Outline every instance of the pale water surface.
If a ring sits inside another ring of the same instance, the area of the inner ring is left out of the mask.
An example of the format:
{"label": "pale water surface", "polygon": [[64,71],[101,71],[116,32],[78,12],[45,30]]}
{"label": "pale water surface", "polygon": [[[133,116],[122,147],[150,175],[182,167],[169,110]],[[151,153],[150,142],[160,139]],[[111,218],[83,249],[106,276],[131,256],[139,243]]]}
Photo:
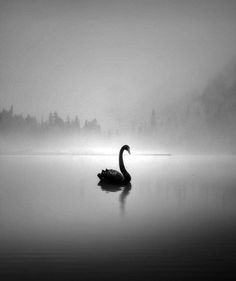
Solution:
{"label": "pale water surface", "polygon": [[43,280],[52,278],[69,280],[106,279],[117,277],[129,280],[154,280],[153,276],[172,279],[186,277],[213,277],[220,274],[224,277],[234,273],[236,254],[236,156],[171,156],[167,157],[143,156],[125,156],[126,167],[132,176],[132,186],[113,192],[100,188],[96,174],[105,168],[118,168],[118,156],[63,156],[0,156],[0,273],[6,279],[19,277]]}

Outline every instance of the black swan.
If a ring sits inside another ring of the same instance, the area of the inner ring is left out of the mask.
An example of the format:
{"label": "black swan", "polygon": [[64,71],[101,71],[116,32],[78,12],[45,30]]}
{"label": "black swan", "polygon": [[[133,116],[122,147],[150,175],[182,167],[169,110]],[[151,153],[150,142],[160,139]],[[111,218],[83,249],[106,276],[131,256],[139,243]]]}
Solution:
{"label": "black swan", "polygon": [[102,172],[97,175],[99,177],[100,181],[101,182],[105,182],[115,184],[126,184],[130,183],[131,179],[131,177],[130,175],[125,168],[123,160],[123,154],[124,150],[128,151],[129,155],[130,153],[130,147],[127,145],[125,145],[121,147],[119,155],[119,165],[121,173],[115,170],[111,169],[102,170]]}

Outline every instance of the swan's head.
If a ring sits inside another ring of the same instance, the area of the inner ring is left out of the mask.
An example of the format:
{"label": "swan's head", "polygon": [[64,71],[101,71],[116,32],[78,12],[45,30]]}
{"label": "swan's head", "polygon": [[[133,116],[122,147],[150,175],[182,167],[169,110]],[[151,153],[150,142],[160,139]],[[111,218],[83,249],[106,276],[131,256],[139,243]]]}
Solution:
{"label": "swan's head", "polygon": [[128,151],[129,155],[130,153],[130,147],[128,145],[124,145],[123,148],[123,149]]}

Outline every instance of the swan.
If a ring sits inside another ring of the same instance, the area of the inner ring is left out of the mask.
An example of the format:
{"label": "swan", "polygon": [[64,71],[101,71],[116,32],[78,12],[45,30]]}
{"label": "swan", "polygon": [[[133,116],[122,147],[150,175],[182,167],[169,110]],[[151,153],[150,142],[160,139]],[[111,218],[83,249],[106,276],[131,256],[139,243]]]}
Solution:
{"label": "swan", "polygon": [[97,175],[100,180],[100,182],[106,182],[116,184],[125,184],[130,183],[131,179],[131,177],[129,173],[127,171],[124,165],[123,158],[123,153],[126,149],[130,155],[130,147],[127,145],[125,145],[121,147],[119,154],[119,165],[121,173],[115,170],[111,169],[102,170],[102,172],[98,174]]}

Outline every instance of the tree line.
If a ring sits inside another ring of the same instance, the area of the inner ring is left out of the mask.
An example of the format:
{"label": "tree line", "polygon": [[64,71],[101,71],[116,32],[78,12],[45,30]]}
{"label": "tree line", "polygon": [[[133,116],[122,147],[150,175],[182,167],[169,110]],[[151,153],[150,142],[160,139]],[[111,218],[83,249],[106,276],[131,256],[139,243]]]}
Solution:
{"label": "tree line", "polygon": [[85,125],[81,126],[80,121],[77,115],[72,119],[68,115],[65,120],[56,112],[50,112],[47,120],[41,119],[41,122],[38,122],[37,118],[28,114],[27,114],[25,118],[22,114],[14,114],[13,106],[12,104],[9,110],[3,108],[0,114],[0,131],[3,132],[32,132],[32,133],[45,131],[47,132],[52,131],[56,132],[68,130],[73,131],[77,133],[95,133],[99,134],[101,131],[101,127],[95,117],[93,120],[85,120],[84,124]]}

